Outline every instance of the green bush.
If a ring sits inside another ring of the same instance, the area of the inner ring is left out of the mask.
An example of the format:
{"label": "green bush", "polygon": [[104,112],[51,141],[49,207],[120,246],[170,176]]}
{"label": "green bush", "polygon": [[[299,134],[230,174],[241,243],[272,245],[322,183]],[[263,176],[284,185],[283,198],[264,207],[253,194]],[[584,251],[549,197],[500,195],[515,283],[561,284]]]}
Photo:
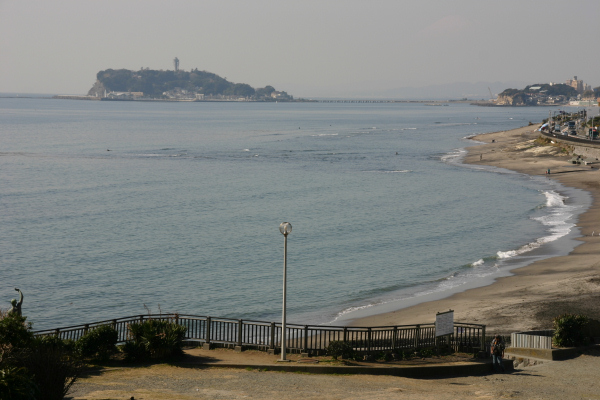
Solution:
{"label": "green bush", "polygon": [[333,341],[328,344],[327,350],[327,354],[331,356],[336,360],[340,357],[347,359],[352,359],[356,356],[353,348],[351,344],[347,342],[341,341]]}
{"label": "green bush", "polygon": [[183,341],[187,328],[173,322],[151,319],[140,323],[133,323],[128,325],[129,334],[132,344],[127,344],[121,349],[125,352],[127,360],[141,360],[149,358],[165,358],[177,355],[182,354]]}
{"label": "green bush", "polygon": [[83,370],[84,366],[80,361],[75,350],[75,343],[72,341],[65,341],[55,336],[47,336],[45,337],[35,338],[29,348],[23,352],[20,365],[26,368],[33,377],[33,379],[40,391],[40,395],[35,399],[39,400],[61,400],[64,398]]}
{"label": "green bush", "polygon": [[388,351],[386,352],[382,352],[378,354],[377,359],[378,360],[388,362],[394,360],[394,356],[392,352]]}
{"label": "green bush", "polygon": [[26,317],[14,314],[8,315],[0,312],[0,368],[4,364],[9,363],[15,352],[30,345],[33,340],[33,335],[30,329],[30,324],[26,324]]}
{"label": "green bush", "polygon": [[572,347],[586,344],[589,339],[585,334],[587,326],[589,321],[588,317],[582,315],[564,314],[563,315],[556,317],[553,322],[554,330],[553,341],[556,346],[561,347]]}
{"label": "green bush", "polygon": [[55,336],[34,337],[30,330],[31,324],[26,324],[26,317],[5,314],[0,312],[0,399],[62,400],[81,372],[83,367],[78,359],[73,341],[65,341]]}
{"label": "green bush", "polygon": [[23,400],[35,400],[37,395],[39,395],[39,391],[28,371],[28,370],[23,367],[7,367],[4,369],[0,369],[0,399]]}
{"label": "green bush", "polygon": [[424,348],[419,351],[421,357],[426,358],[432,357],[433,356],[437,354],[437,352],[435,348],[428,347],[430,348]]}
{"label": "green bush", "polygon": [[82,357],[103,360],[107,360],[116,350],[116,344],[118,340],[118,333],[111,325],[104,325],[91,330],[78,340],[77,345],[79,351]]}
{"label": "green bush", "polygon": [[129,362],[144,361],[151,357],[145,347],[141,343],[133,341],[128,341],[121,346],[120,345],[120,350],[124,353],[125,357],[125,361]]}

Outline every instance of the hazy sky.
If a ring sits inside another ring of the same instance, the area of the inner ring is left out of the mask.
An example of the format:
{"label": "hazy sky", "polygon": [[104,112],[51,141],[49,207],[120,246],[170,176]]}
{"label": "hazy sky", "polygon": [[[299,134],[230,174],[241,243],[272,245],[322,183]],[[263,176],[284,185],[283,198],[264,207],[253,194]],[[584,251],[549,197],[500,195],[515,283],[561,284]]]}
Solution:
{"label": "hazy sky", "polygon": [[297,97],[350,95],[410,86],[483,81],[563,82],[575,75],[595,87],[600,85],[600,0],[439,0],[317,0],[173,0],[0,0],[0,92],[83,94],[91,88],[99,69],[173,69],[173,59],[178,56],[181,70],[196,68],[216,73],[233,82],[259,87],[270,84]]}

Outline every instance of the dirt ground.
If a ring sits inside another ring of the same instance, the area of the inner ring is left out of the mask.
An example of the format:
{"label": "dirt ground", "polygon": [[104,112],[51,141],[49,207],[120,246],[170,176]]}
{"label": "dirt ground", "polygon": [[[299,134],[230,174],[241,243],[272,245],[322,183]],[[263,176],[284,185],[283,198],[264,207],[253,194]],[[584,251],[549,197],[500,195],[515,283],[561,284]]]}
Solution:
{"label": "dirt ground", "polygon": [[463,399],[543,399],[547,400],[580,399],[600,399],[600,350],[591,350],[571,360],[548,362],[518,369],[511,373],[476,376],[429,379],[416,379],[387,376],[357,375],[322,375],[316,374],[262,371],[258,368],[238,369],[218,367],[218,362],[237,362],[251,364],[274,363],[273,356],[255,352],[235,353],[231,351],[222,351],[211,356],[205,356],[206,361],[213,364],[193,365],[189,364],[181,366],[164,364],[133,368],[112,368],[83,377],[75,384],[68,398],[75,400],[123,399],[148,400],[229,399],[354,399],[358,400],[399,399],[434,399],[438,400]]}

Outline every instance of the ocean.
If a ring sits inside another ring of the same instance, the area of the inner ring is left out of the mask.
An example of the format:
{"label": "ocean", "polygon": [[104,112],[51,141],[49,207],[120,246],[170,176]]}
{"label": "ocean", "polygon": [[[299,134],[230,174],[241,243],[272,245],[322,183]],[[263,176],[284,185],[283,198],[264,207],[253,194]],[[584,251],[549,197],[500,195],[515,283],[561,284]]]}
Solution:
{"label": "ocean", "polygon": [[289,221],[294,229],[288,237],[288,323],[341,325],[356,317],[396,309],[492,282],[512,269],[544,257],[569,253],[578,232],[573,223],[592,201],[586,192],[565,188],[544,177],[532,177],[499,169],[462,165],[463,148],[477,144],[467,138],[478,133],[512,129],[547,117],[549,108],[490,108],[458,103],[435,107],[417,103],[226,103],[106,102],[0,97],[0,307],[8,308],[18,286],[24,294],[23,312],[36,330],[67,326],[139,314],[165,312],[272,321],[281,319],[284,238],[278,230],[280,222]]}

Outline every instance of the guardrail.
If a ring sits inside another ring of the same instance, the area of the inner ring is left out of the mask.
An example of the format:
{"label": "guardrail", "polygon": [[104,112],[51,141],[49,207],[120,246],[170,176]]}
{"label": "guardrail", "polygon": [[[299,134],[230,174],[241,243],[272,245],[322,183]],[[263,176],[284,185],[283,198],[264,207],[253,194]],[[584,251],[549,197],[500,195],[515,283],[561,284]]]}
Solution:
{"label": "guardrail", "polygon": [[550,349],[552,348],[552,338],[555,330],[542,330],[540,331],[517,332],[511,334],[511,347],[520,348]]}
{"label": "guardrail", "polygon": [[569,143],[575,143],[580,144],[589,145],[593,147],[600,147],[600,139],[591,139],[587,137],[577,136],[572,136],[549,132],[543,132],[542,130],[541,135],[550,138],[552,138]]}
{"label": "guardrail", "polygon": [[[485,325],[454,322],[454,334],[447,336],[435,337],[435,324],[405,325],[374,327],[353,327],[286,324],[287,349],[291,352],[314,354],[323,353],[331,341],[349,342],[358,353],[367,354],[390,351],[418,349],[443,345],[449,345],[456,351],[475,352],[485,349]],[[281,349],[281,323],[203,316],[168,314],[160,315],[140,315],[102,321],[81,325],[45,330],[35,331],[33,335],[40,336],[55,335],[63,339],[77,340],[92,329],[104,325],[111,325],[118,331],[118,342],[125,343],[129,339],[128,325],[150,319],[167,320],[186,327],[186,340],[196,341],[214,346],[229,347],[235,346],[276,351]]]}

